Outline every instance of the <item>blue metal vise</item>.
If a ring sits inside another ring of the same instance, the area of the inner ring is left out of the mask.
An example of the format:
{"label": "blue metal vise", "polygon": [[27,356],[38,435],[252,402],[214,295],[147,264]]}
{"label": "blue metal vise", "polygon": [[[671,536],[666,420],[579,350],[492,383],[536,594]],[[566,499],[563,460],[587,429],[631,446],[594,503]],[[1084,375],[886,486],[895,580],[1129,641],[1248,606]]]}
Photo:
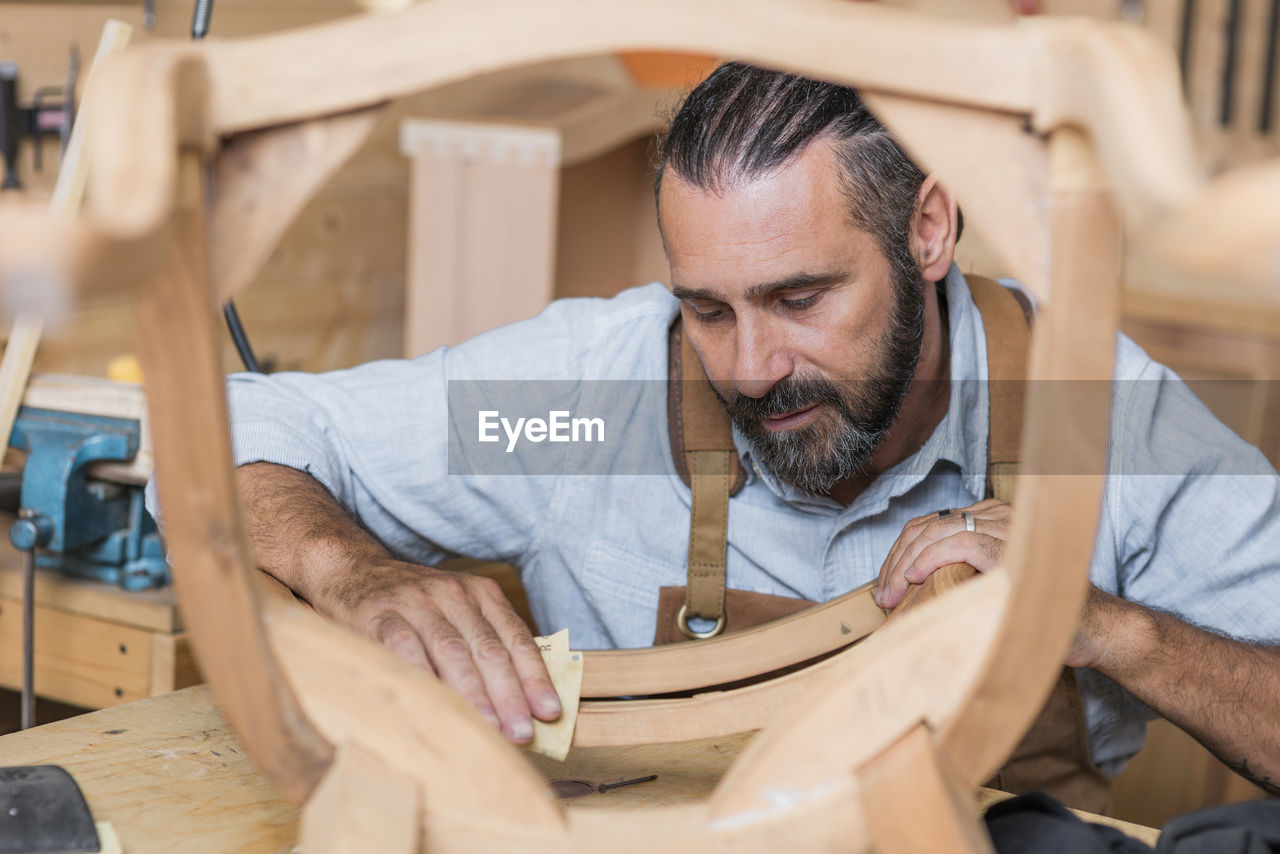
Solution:
{"label": "blue metal vise", "polygon": [[21,551],[36,550],[36,566],[117,584],[128,591],[168,584],[170,575],[155,522],[145,510],[142,487],[88,479],[88,466],[99,461],[130,461],[138,452],[141,430],[138,420],[37,409],[23,406],[19,411],[9,444],[28,453],[22,480],[20,518],[11,526],[10,541]]}

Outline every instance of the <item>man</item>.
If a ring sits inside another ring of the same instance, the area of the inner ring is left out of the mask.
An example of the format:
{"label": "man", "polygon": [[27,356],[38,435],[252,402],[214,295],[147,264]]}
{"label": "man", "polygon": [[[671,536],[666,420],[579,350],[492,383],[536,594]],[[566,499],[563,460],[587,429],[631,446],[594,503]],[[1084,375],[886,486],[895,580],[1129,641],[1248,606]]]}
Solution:
{"label": "man", "polygon": [[[529,632],[491,581],[430,567],[451,554],[507,561],[519,567],[540,630],[568,627],[581,648],[648,645],[660,586],[684,583],[690,496],[669,462],[665,397],[645,390],[666,385],[668,333],[677,317],[732,420],[747,483],[729,504],[728,576],[731,587],[822,602],[879,576],[878,602],[892,608],[906,588],[942,565],[963,560],[984,571],[999,563],[1011,509],[984,496],[988,420],[983,323],[952,257],[960,228],[956,204],[942,184],[920,172],[848,89],[734,64],[723,66],[689,96],[664,143],[657,184],[658,213],[674,287],[648,285],[607,300],[557,302],[537,317],[411,361],[382,362],[324,375],[238,375],[229,381],[235,445],[251,534],[262,566],[318,608],[450,683],[515,743],[532,737],[531,715],[553,720],[560,708]],[[1117,353],[1114,439],[1087,604],[1066,664],[1079,668],[1093,762],[1114,774],[1141,745],[1147,706],[1189,730],[1242,773],[1278,792],[1280,766],[1280,610],[1274,608],[1277,478],[1260,455],[1216,422],[1175,377],[1122,336]],[[458,405],[499,394],[486,380],[517,380],[519,389],[548,389],[557,409],[582,408],[608,386],[611,446],[663,465],[610,477],[563,477],[530,468],[515,478],[475,463],[491,448],[472,443],[479,406]],[[937,515],[952,507],[973,513],[972,533],[959,514]]]}

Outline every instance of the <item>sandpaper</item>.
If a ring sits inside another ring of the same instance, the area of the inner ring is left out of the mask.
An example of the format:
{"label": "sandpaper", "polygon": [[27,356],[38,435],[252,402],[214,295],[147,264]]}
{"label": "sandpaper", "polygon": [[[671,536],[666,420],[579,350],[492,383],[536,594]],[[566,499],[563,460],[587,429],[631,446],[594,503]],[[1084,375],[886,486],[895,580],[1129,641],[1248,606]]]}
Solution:
{"label": "sandpaper", "polygon": [[562,762],[567,755],[572,741],[580,699],[583,669],[583,656],[581,652],[570,650],[568,629],[563,629],[551,636],[535,638],[561,702],[562,712],[558,719],[549,723],[534,719],[534,737],[526,749]]}

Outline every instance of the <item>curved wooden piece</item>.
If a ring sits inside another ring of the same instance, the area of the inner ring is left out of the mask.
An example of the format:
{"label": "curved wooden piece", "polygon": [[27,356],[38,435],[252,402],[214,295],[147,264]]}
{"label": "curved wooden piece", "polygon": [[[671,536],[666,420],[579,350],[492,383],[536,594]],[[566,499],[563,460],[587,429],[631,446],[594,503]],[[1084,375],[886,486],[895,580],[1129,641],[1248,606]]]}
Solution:
{"label": "curved wooden piece", "polygon": [[873,584],[868,584],[836,599],[755,628],[716,639],[640,649],[586,651],[581,696],[593,698],[647,695],[688,691],[750,678],[799,664],[854,643],[879,627],[885,620],[885,613],[872,600]]}
{"label": "curved wooden piece", "polygon": [[1103,487],[1116,333],[1119,317],[1120,223],[1090,145],[1080,133],[1063,129],[1050,138],[1051,279],[1054,301],[1041,307],[1033,336],[1028,384],[1017,513],[1002,558],[1015,580],[1015,595],[977,681],[960,714],[947,721],[936,717],[942,744],[974,786],[989,778],[1013,749],[1050,692],[1075,629],[1085,597]]}
{"label": "curved wooden piece", "polygon": [[1236,169],[1214,181],[1195,201],[1158,222],[1136,238],[1141,248],[1181,271],[1206,277],[1213,284],[1198,295],[1209,301],[1223,300],[1236,303],[1241,313],[1247,313],[1251,302],[1259,303],[1258,309],[1274,311],[1280,300],[1280,266],[1276,244],[1276,223],[1280,221],[1280,161],[1273,160]]}
{"label": "curved wooden piece", "polygon": [[[171,152],[176,141],[223,135],[366,107],[387,99],[509,66],[563,57],[643,46],[668,50],[717,53],[859,86],[866,91],[905,95],[1032,117],[1041,133],[1066,124],[1088,128],[1098,139],[1134,223],[1185,197],[1199,185],[1176,75],[1167,74],[1169,60],[1148,36],[1134,28],[1085,21],[1073,26],[991,26],[933,19],[894,10],[823,0],[702,0],[654,0],[642,8],[623,0],[544,0],[534,5],[502,0],[437,0],[390,14],[354,17],[302,30],[249,39],[193,45],[160,44],[116,58],[119,79],[139,83],[148,76],[166,78],[169,92],[156,85],[107,114],[93,143],[113,175],[157,164],[146,183],[135,187],[111,178],[93,192],[127,230],[159,227],[172,186]],[[214,80],[208,110],[177,124],[167,120],[185,76],[174,71],[206,67]],[[1151,74],[1144,65],[1155,57],[1159,71]],[[432,38],[445,31],[451,36],[435,45]],[[340,67],[330,61],[335,55],[348,57]],[[854,32],[860,48],[847,49]],[[1129,138],[1148,142],[1139,149]]]}
{"label": "curved wooden piece", "polygon": [[977,572],[971,565],[961,563],[948,565],[940,568],[930,575],[923,583],[910,585],[904,597],[885,622],[891,621],[912,610],[955,589],[961,584],[975,576]]}
{"label": "curved wooden piece", "polygon": [[[716,52],[894,93],[1032,116],[1042,130],[1080,124],[1111,144],[1110,169],[1152,154],[1122,145],[1134,123],[1164,127],[1165,113],[1101,94],[1095,103],[1064,73],[1109,68],[1133,76],[1130,64],[1104,61],[1126,51],[1125,45],[1089,46],[1090,30],[1033,39],[1036,30],[953,25],[847,4],[765,0],[657,0],[641,9],[623,0],[544,0],[538,4],[438,0],[392,15],[355,19],[304,32],[231,43],[149,48],[121,58],[116,91],[129,94],[95,131],[94,208],[110,212],[112,234],[141,236],[166,224],[179,178],[193,181],[193,154],[177,169],[178,142],[199,150],[213,135],[359,107],[402,93],[512,63],[638,45]],[[1056,399],[1050,383],[1033,386],[1022,460],[1032,471],[1065,461],[1079,474],[1025,477],[1003,571],[989,573],[878,631],[796,703],[789,718],[762,735],[725,780],[710,806],[715,828],[751,826],[753,847],[833,791],[848,791],[850,774],[923,718],[940,731],[943,747],[969,781],[982,780],[1008,754],[1047,692],[1070,634],[1083,593],[1099,496],[1107,410]],[[331,753],[282,683],[267,641],[231,482],[220,375],[206,352],[194,366],[174,365],[162,344],[148,340],[146,372],[172,412],[156,418],[158,467],[180,587],[203,664],[227,712],[264,768],[295,797],[314,786]],[[1053,130],[1049,280],[1053,289],[1035,330],[1031,376],[1041,379],[1109,379],[1114,316],[1115,221],[1073,134]],[[185,211],[179,253],[195,253],[173,266],[194,278],[176,298],[149,293],[144,319],[175,336],[203,328],[212,293],[200,277],[202,234]],[[366,698],[330,691],[339,737],[355,740]],[[436,743],[467,733],[467,711],[437,702]],[[1176,174],[1158,188],[1138,186],[1156,208],[1180,197],[1192,181]],[[355,659],[372,670],[391,668],[389,655],[358,647]],[[192,399],[212,406],[184,411],[172,402]],[[1127,78],[1130,91],[1145,91],[1149,78]],[[552,834],[555,816],[530,817]],[[340,68],[331,63],[336,54],[353,58]],[[499,758],[495,774],[506,775],[510,764]],[[650,818],[643,846],[654,845]],[[1163,127],[1171,138],[1185,129]]]}
{"label": "curved wooden piece", "polygon": [[317,784],[332,760],[333,749],[305,717],[279,668],[262,620],[262,595],[256,581],[252,554],[242,522],[227,426],[228,418],[219,344],[209,301],[201,188],[204,180],[199,155],[187,153],[179,159],[182,194],[178,218],[165,235],[162,272],[144,288],[137,302],[138,321],[147,334],[139,337],[139,353],[145,375],[166,540],[174,566],[173,580],[201,666],[227,718],[260,767],[293,799],[303,800]]}
{"label": "curved wooden piece", "polygon": [[213,197],[212,244],[216,249],[211,261],[216,303],[222,304],[259,272],[286,230],[306,204],[342,164],[346,162],[371,133],[382,109],[377,107],[237,136],[228,141],[217,158]]}
{"label": "curved wooden piece", "polygon": [[430,809],[510,828],[558,832],[564,829],[563,813],[557,801],[547,796],[546,781],[456,693],[425,672],[415,670],[372,642],[336,625],[296,602],[274,596],[267,602],[265,624],[288,681],[306,713],[335,743],[356,744],[396,772],[416,780]]}
{"label": "curved wooden piece", "polygon": [[[973,228],[999,253],[1005,270],[1029,288],[1039,303],[1049,301],[1048,208],[1042,203],[1050,172],[1046,148],[1041,139],[1027,132],[1025,117],[930,103],[902,96],[868,93],[863,98],[879,119],[897,135],[913,158],[926,172],[938,174],[962,205],[966,230]],[[993,180],[983,165],[995,161],[1002,164],[999,180]]]}
{"label": "curved wooden piece", "polygon": [[704,693],[687,698],[584,702],[580,705],[573,740],[573,747],[619,746],[689,741],[761,730],[772,723],[835,668],[847,666],[844,657],[860,654],[860,646],[801,670],[764,682],[733,689]]}
{"label": "curved wooden piece", "polygon": [[[731,821],[746,815],[766,817],[783,812],[784,804],[773,793],[790,792],[798,799],[831,785],[869,761],[920,721],[956,713],[962,706],[983,667],[1003,614],[1008,615],[1014,590],[1009,573],[998,571],[981,575],[944,598],[934,599],[894,620],[843,655],[770,728],[758,734],[722,780],[711,799],[713,819]],[[1023,698],[1013,696],[1010,703],[1021,707]]]}
{"label": "curved wooden piece", "polygon": [[117,301],[137,289],[137,284],[154,276],[163,264],[159,233],[140,240],[119,239],[98,229],[86,218],[73,218],[52,213],[42,204],[6,201],[0,208],[0,304],[9,315],[27,314],[54,319],[67,316],[71,309],[113,299]]}
{"label": "curved wooden piece", "polygon": [[1079,18],[1053,21],[1025,19],[1018,23],[1038,46],[1032,49],[1044,59],[1038,71],[1041,89],[1032,119],[1035,129],[1043,134],[1065,126],[1084,131],[1091,139],[1129,227],[1137,230],[1165,211],[1181,206],[1202,189],[1206,179],[1195,155],[1191,124],[1184,104],[1180,74],[1173,53],[1135,26],[1107,25],[1095,20]]}
{"label": "curved wooden piece", "polygon": [[101,91],[113,93],[116,97],[100,97],[84,106],[84,116],[93,129],[86,147],[91,158],[87,184],[88,199],[86,206],[96,227],[118,240],[140,240],[152,236],[169,219],[180,192],[179,160],[182,149],[213,153],[214,133],[208,122],[207,107],[212,96],[205,57],[192,48],[156,45],[130,50],[105,58],[97,75]]}
{"label": "curved wooden piece", "polygon": [[[588,671],[584,665],[583,697],[624,696],[647,693],[629,686],[649,686],[649,693],[662,693],[653,686],[682,685],[672,691],[728,683],[804,662],[855,642],[906,613],[945,594],[977,574],[968,564],[954,564],[939,569],[921,584],[913,586],[889,618],[871,599],[874,582],[823,605],[752,630],[714,640],[646,649],[584,653],[596,673],[590,694],[586,688]],[[580,707],[573,740],[574,747],[615,746],[696,740],[758,730],[773,723],[816,684],[824,683],[832,669],[858,669],[868,653],[857,647],[798,671],[753,684],[684,698],[584,703]]]}

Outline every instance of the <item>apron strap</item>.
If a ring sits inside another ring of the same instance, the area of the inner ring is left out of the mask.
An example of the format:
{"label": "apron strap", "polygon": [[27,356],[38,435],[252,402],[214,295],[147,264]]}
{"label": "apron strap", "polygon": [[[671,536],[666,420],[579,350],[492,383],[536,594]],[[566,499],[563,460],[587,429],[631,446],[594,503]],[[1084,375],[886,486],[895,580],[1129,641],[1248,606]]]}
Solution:
{"label": "apron strap", "polygon": [[[691,509],[686,599],[677,616],[677,627],[689,640],[713,637],[723,633],[726,623],[725,603],[727,528],[729,498],[741,489],[747,477],[733,442],[731,421],[706,376],[701,362],[684,333],[678,317],[669,334],[668,421],[673,458],[680,477],[691,488]],[[704,632],[693,631],[688,622],[690,616],[713,621],[715,626]]]}
{"label": "apron strap", "polygon": [[989,421],[986,495],[1012,504],[1016,489],[1024,409],[1026,368],[1029,355],[1031,308],[1021,293],[1007,288],[986,277],[965,275],[971,294],[984,325],[988,368]]}

